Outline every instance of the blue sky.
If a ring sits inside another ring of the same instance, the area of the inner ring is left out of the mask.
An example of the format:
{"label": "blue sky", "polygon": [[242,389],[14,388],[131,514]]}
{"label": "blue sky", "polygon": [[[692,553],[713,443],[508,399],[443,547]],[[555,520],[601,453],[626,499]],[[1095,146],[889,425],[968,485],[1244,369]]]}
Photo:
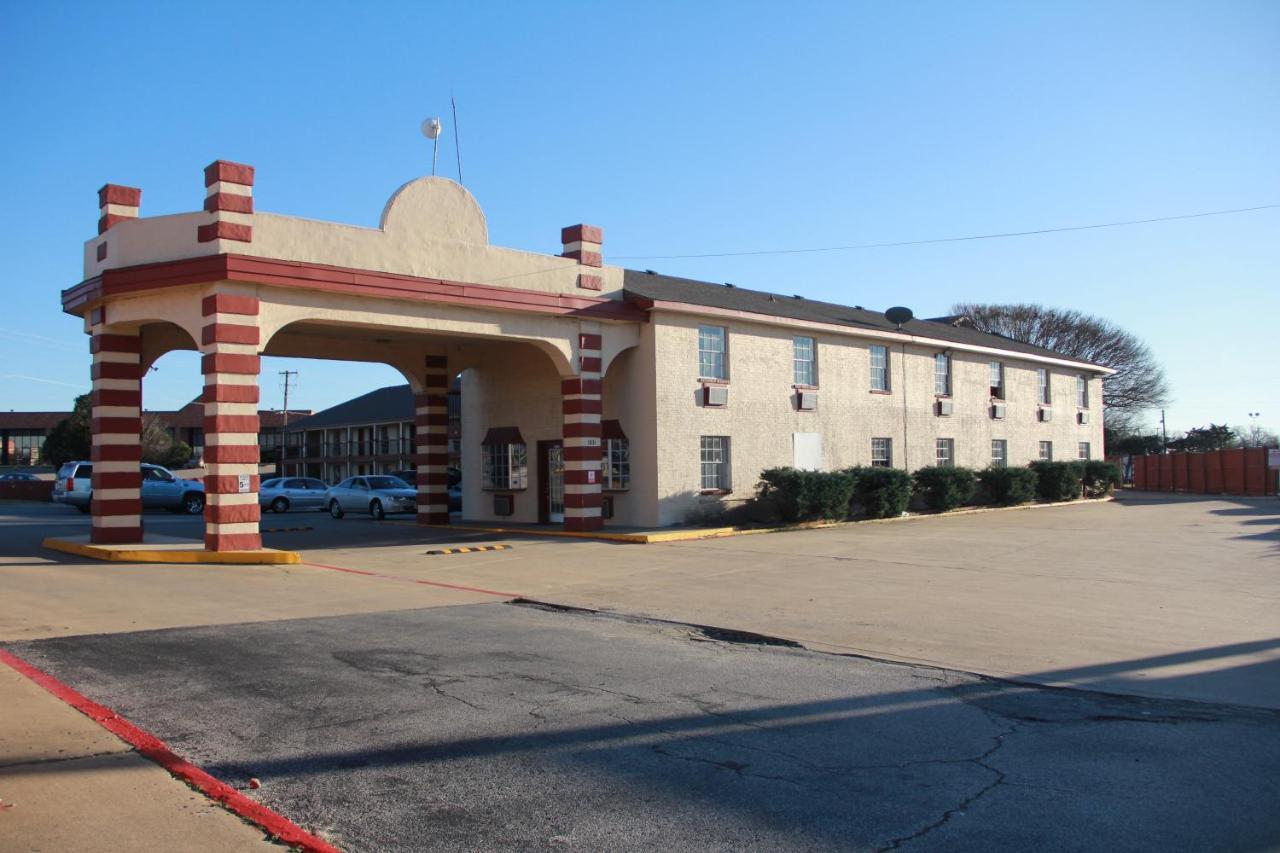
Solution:
{"label": "blue sky", "polygon": [[[372,226],[394,188],[429,169],[430,149],[416,127],[429,114],[448,116],[450,92],[458,97],[465,183],[484,207],[495,244],[556,253],[560,226],[585,221],[605,227],[605,258],[889,242],[1164,216],[1280,202],[1280,3],[945,3],[341,4],[280,2],[267,4],[9,4],[0,34],[1,100],[8,130],[0,139],[0,227],[7,270],[0,324],[0,409],[59,409],[87,387],[88,353],[78,320],[59,313],[59,290],[80,280],[82,242],[96,230],[96,188],[108,181],[143,187],[143,216],[197,209],[203,200],[202,166],[220,157],[256,166],[258,209]],[[1078,308],[1113,320],[1146,340],[1166,367],[1174,391],[1169,426],[1179,430],[1213,421],[1243,425],[1254,410],[1272,430],[1280,426],[1274,337],[1280,328],[1280,209],[1256,213],[1056,235],[872,250],[737,258],[628,261],[630,266],[877,308],[903,303],[925,317],[945,313],[952,301],[1031,301]],[[264,366],[264,401],[279,406],[278,369],[301,371],[292,404],[318,409],[401,378],[388,368],[270,359]],[[199,391],[198,361],[174,352],[147,379],[144,398],[151,409],[179,406]],[[447,127],[440,171],[453,173],[452,128]]]}

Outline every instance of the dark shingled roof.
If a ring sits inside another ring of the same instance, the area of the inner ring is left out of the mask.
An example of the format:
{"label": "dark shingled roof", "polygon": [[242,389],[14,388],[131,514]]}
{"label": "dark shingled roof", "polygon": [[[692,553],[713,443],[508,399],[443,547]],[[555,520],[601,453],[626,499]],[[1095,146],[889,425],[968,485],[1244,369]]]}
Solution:
{"label": "dark shingled roof", "polygon": [[[761,314],[812,322],[838,325],[859,329],[894,332],[898,328],[879,312],[737,287],[632,270],[624,270],[624,289],[627,296],[650,300],[666,301]],[[903,333],[950,343],[977,345],[1019,353],[1041,355],[1092,366],[1083,360],[962,325],[952,325],[955,316],[933,320],[917,318],[903,325]]]}
{"label": "dark shingled roof", "polygon": [[319,412],[309,417],[291,422],[286,429],[288,432],[341,426],[399,421],[413,421],[415,414],[415,404],[413,394],[408,384],[381,388]]}

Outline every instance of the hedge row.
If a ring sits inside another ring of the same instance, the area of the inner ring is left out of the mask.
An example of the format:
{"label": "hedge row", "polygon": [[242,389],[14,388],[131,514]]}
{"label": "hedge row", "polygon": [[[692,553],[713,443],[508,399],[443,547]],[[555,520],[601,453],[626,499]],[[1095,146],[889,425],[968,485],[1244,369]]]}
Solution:
{"label": "hedge row", "polygon": [[960,467],[921,468],[912,475],[898,468],[858,467],[833,472],[807,471],[786,467],[763,471],[750,516],[755,520],[771,517],[787,522],[848,519],[857,517],[884,518],[902,515],[915,495],[930,509],[946,511],[971,503],[1013,506],[1035,499],[1046,501],[1065,501],[1108,494],[1122,481],[1119,466],[1101,461],[1081,462],[1036,462],[1025,468],[994,467],[979,471]]}

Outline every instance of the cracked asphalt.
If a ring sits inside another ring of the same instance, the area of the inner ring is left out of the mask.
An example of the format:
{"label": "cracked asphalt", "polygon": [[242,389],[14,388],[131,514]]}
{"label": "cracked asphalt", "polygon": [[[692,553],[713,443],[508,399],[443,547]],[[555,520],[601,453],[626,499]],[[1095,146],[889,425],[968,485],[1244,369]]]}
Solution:
{"label": "cracked asphalt", "polygon": [[[1020,686],[954,672],[748,642],[724,632],[522,604],[489,604],[63,638],[11,644],[9,648],[169,742],[179,753],[232,785],[263,781],[250,795],[350,851],[485,849],[772,850],[1260,850],[1280,848],[1280,715],[1273,711]],[[57,773],[57,760],[27,768]]]}

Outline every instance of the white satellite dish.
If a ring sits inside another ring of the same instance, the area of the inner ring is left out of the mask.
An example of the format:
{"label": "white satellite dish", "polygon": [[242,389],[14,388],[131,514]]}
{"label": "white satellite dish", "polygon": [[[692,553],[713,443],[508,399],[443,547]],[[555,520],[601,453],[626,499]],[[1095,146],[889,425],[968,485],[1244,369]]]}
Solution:
{"label": "white satellite dish", "polygon": [[424,120],[421,125],[421,131],[424,137],[433,141],[433,150],[432,175],[435,177],[438,154],[438,139],[442,131],[442,121],[437,117],[432,117]]}

